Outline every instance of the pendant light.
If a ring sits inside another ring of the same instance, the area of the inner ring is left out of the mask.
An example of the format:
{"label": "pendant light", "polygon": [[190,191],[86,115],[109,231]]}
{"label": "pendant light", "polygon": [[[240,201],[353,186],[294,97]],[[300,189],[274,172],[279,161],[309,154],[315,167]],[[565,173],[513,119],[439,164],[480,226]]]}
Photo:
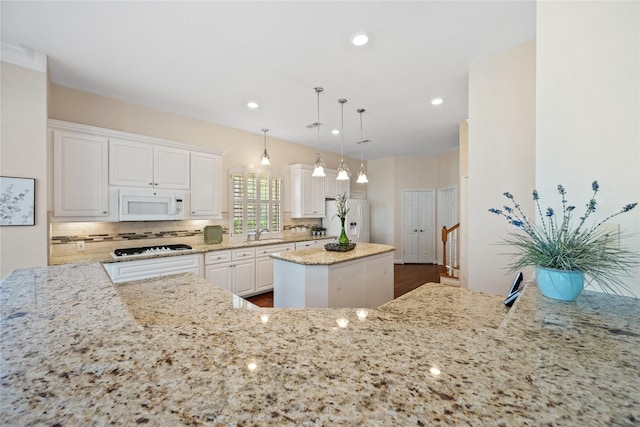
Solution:
{"label": "pendant light", "polygon": [[321,127],[320,118],[320,94],[324,89],[321,87],[317,87],[313,89],[317,94],[317,121],[315,124],[317,128],[317,148],[316,159],[314,165],[314,170],[312,174],[313,177],[324,177],[325,173],[324,168],[325,168],[325,164],[322,159],[320,152],[320,125]]}
{"label": "pendant light", "polygon": [[360,115],[360,123],[361,139],[359,142],[361,150],[361,163],[360,170],[357,175],[357,183],[368,183],[367,175],[366,174],[366,170],[364,166],[363,155],[363,144],[370,141],[366,141],[363,139],[362,124],[362,113],[365,112],[365,109],[357,109],[357,111]]}
{"label": "pendant light", "polygon": [[349,167],[345,164],[343,155],[344,145],[344,104],[348,101],[345,99],[339,99],[338,101],[341,105],[341,131],[340,129],[341,137],[341,159],[339,165],[337,169],[338,174],[337,176],[337,180],[349,180]]}
{"label": "pendant light", "polygon": [[261,165],[270,165],[270,157],[267,151],[266,140],[266,133],[270,130],[263,127],[262,131],[264,134],[264,151],[261,156]]}

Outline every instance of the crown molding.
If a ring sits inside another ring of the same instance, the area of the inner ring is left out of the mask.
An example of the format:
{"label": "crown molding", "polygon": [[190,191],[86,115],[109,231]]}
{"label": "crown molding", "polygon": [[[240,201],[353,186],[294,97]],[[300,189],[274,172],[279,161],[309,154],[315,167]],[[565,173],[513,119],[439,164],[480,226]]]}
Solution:
{"label": "crown molding", "polygon": [[20,44],[4,40],[2,40],[0,48],[0,60],[9,63],[37,71],[46,72],[47,64],[47,60],[46,55],[42,53]]}

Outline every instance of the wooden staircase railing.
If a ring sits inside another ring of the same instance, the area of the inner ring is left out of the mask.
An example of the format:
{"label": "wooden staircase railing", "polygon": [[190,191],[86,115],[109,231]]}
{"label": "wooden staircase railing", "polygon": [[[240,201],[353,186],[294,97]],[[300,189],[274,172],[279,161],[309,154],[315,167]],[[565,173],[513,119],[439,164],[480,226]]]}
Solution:
{"label": "wooden staircase railing", "polygon": [[[455,259],[456,262],[451,262],[448,266],[447,259],[447,243],[449,239],[449,235],[459,229],[461,223],[458,223],[450,228],[443,226],[442,231],[443,257],[443,270],[439,276],[454,277],[454,276],[449,274],[447,268],[450,267],[452,271],[454,268],[458,268],[458,266],[452,264],[456,263],[457,265],[457,259]],[[455,239],[456,247],[451,251],[457,251],[457,244],[458,238]]]}

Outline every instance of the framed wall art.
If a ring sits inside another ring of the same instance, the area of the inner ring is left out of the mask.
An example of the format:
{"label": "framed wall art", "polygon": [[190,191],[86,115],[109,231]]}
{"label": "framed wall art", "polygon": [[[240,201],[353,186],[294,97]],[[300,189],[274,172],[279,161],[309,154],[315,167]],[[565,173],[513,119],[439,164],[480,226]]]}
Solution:
{"label": "framed wall art", "polygon": [[0,226],[31,226],[35,225],[35,179],[31,178],[4,177],[0,175]]}

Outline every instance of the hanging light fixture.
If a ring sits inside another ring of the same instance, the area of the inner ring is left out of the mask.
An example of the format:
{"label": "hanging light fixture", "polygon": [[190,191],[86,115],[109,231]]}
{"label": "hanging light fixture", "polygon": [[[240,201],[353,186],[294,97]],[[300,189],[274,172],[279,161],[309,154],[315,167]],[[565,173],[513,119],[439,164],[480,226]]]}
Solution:
{"label": "hanging light fixture", "polygon": [[320,94],[324,89],[321,87],[317,87],[313,89],[317,94],[317,121],[315,125],[317,128],[317,148],[316,159],[314,165],[314,170],[311,176],[318,177],[324,177],[325,173],[324,168],[325,168],[325,164],[322,159],[320,152],[320,125],[321,127],[320,118]]}
{"label": "hanging light fixture", "polygon": [[343,155],[344,145],[344,104],[348,101],[345,99],[339,99],[338,101],[341,105],[341,131],[340,129],[341,137],[341,159],[339,165],[337,169],[338,174],[337,176],[337,180],[349,180],[349,167],[345,164]]}
{"label": "hanging light fixture", "polygon": [[368,183],[368,179],[366,174],[366,170],[364,166],[363,155],[363,144],[370,141],[366,141],[363,139],[362,122],[362,113],[365,112],[365,109],[357,109],[357,111],[360,115],[360,123],[361,139],[359,142],[361,150],[361,163],[360,170],[357,175],[357,183]]}
{"label": "hanging light fixture", "polygon": [[263,127],[262,131],[264,134],[264,150],[261,156],[261,165],[270,165],[270,157],[267,151],[266,140],[266,133],[270,130]]}

